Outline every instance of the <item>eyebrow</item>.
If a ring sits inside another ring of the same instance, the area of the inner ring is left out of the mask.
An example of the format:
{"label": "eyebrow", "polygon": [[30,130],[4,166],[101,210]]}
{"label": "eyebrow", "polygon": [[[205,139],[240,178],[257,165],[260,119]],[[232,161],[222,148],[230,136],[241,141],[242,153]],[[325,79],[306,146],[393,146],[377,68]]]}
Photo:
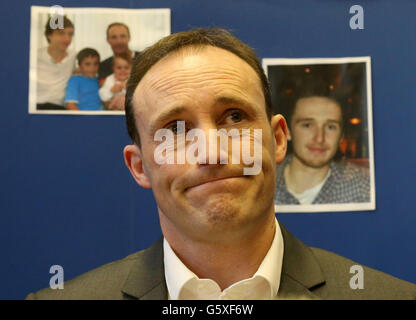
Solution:
{"label": "eyebrow", "polygon": [[244,100],[237,97],[229,96],[221,96],[216,99],[215,104],[237,104],[244,105],[249,107],[253,106],[250,103]]}
{"label": "eyebrow", "polygon": [[175,116],[182,114],[187,109],[183,106],[177,106],[163,112],[159,115],[156,118],[151,124],[150,127],[150,132],[155,132],[158,128],[159,125],[164,122]]}
{"label": "eyebrow", "polygon": [[[248,114],[254,117],[257,117],[259,112],[258,108],[255,107],[255,105],[248,101],[235,96],[221,96],[216,99],[214,106],[217,105],[230,105],[231,107],[235,107],[242,106]],[[264,106],[264,109],[267,114],[266,106]]]}
{"label": "eyebrow", "polygon": [[[176,116],[183,114],[188,109],[184,106],[177,106],[163,112],[155,118],[150,126],[150,132],[154,133],[159,127],[163,123]],[[214,102],[214,107],[218,105],[241,105],[251,109],[251,110],[255,110],[254,106],[246,100],[231,96],[219,96]]]}

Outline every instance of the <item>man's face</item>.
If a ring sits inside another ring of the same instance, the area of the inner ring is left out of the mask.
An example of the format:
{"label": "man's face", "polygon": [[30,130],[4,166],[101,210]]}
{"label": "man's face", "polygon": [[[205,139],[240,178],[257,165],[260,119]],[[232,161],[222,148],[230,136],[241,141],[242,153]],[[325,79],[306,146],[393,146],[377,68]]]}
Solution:
{"label": "man's face", "polygon": [[54,30],[52,33],[47,36],[49,40],[49,45],[52,47],[65,51],[71,43],[74,33],[74,29],[71,27],[67,28]]}
{"label": "man's face", "polygon": [[99,67],[99,58],[95,56],[89,56],[85,58],[84,58],[80,64],[80,70],[81,74],[87,77],[96,77]]}
{"label": "man's face", "polygon": [[113,51],[114,55],[119,55],[119,54],[127,52],[129,48],[128,49],[128,44],[130,40],[130,37],[127,29],[123,26],[116,25],[111,27],[108,31],[107,40],[111,47]]}
{"label": "man's face", "polygon": [[291,120],[290,129],[294,156],[305,165],[314,168],[321,168],[327,166],[335,155],[342,137],[342,115],[340,106],[333,101],[325,97],[310,97],[299,99],[296,104],[294,113]]}
{"label": "man's face", "polygon": [[[133,97],[137,125],[141,139],[140,152],[146,179],[137,182],[143,186],[152,188],[159,208],[159,215],[166,218],[182,233],[206,239],[215,234],[218,237],[230,230],[242,230],[268,215],[274,213],[273,198],[275,186],[276,140],[265,110],[265,101],[258,76],[246,62],[228,51],[210,46],[198,50],[186,49],[169,55],[161,60],[150,69],[138,85]],[[208,129],[262,129],[262,165],[261,172],[256,175],[243,175],[244,164],[156,164],[154,157],[155,148],[161,143],[153,140],[158,129],[175,127],[176,121],[185,121],[187,130],[197,128],[203,130],[208,137]],[[285,121],[280,115],[272,121],[280,124]],[[279,141],[286,143],[285,137]]]}

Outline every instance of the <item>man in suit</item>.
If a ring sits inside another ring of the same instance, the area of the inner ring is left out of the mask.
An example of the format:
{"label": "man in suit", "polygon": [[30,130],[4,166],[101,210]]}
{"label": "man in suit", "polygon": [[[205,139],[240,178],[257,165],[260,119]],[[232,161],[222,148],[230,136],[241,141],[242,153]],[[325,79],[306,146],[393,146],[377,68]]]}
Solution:
{"label": "man in suit", "polygon": [[[137,183],[144,188],[152,188],[157,204],[163,237],[150,248],[98,268],[65,283],[63,290],[45,289],[29,295],[30,299],[308,299],[416,299],[416,286],[366,267],[361,270],[364,277],[363,289],[356,289],[351,280],[350,268],[357,263],[327,251],[308,247],[288,232],[275,218],[273,202],[277,164],[283,162],[287,145],[287,129],[285,119],[280,115],[273,116],[268,81],[253,50],[224,30],[215,28],[193,30],[168,36],[143,52],[135,64],[127,86],[126,101],[126,122],[133,144],[125,147],[124,154],[126,164]],[[200,130],[209,137],[212,129],[227,131],[250,129],[249,150],[254,150],[254,158],[262,160],[259,174],[245,174],[246,162],[234,161],[241,156],[230,148],[225,154],[230,163],[221,162],[225,151],[210,139],[205,149],[197,148],[198,162],[178,161],[180,150],[190,148],[190,140],[179,141],[182,135]],[[155,138],[160,129],[176,138],[160,155],[160,139]],[[176,161],[161,162],[156,160],[173,152]],[[253,130],[260,130],[261,134],[252,134]],[[260,154],[255,152],[260,145]]]}

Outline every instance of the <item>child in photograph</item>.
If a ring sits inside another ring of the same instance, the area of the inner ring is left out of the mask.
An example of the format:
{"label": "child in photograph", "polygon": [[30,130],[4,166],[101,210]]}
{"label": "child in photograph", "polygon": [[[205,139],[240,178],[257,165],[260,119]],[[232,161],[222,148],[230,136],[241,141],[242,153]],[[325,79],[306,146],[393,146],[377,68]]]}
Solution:
{"label": "child in photograph", "polygon": [[132,59],[131,55],[127,54],[123,54],[115,56],[113,60],[113,74],[109,75],[106,79],[102,87],[99,91],[100,97],[106,107],[111,110],[124,110],[124,98],[126,91],[125,89],[127,80],[130,75],[131,70],[132,66]]}
{"label": "child in photograph", "polygon": [[100,59],[99,53],[95,49],[89,48],[85,48],[78,53],[77,57],[80,74],[72,76],[69,80],[66,90],[65,103],[66,109],[71,110],[102,110],[102,104],[98,94],[99,88],[97,75],[99,67]]}

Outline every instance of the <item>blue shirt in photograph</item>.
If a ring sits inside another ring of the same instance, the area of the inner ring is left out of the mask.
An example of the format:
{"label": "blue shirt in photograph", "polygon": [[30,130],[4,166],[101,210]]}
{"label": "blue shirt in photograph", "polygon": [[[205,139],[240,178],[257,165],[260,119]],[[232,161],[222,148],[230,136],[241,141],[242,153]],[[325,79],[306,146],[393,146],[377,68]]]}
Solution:
{"label": "blue shirt in photograph", "polygon": [[69,79],[66,90],[65,103],[70,102],[75,102],[80,110],[102,110],[102,106],[101,101],[99,95],[99,89],[98,78],[94,78],[86,77],[82,75],[74,75]]}

